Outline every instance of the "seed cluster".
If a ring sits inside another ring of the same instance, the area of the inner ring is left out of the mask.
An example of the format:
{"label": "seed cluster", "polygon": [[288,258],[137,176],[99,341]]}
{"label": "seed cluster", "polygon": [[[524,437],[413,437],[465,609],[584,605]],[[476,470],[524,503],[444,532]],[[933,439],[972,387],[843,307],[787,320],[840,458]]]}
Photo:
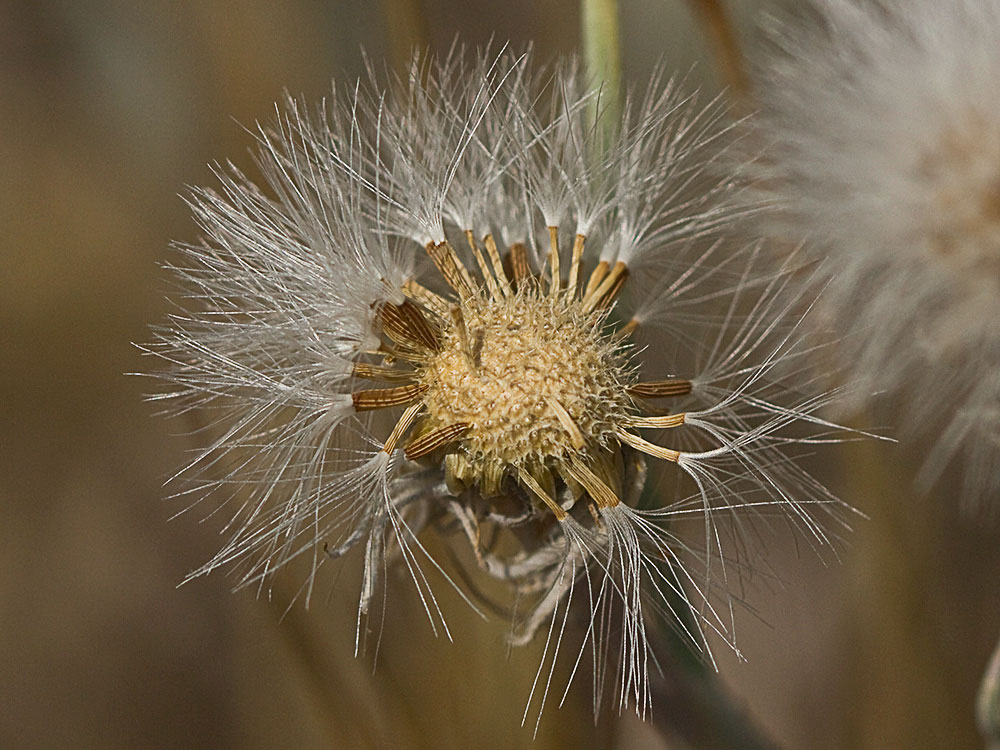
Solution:
{"label": "seed cluster", "polygon": [[421,381],[428,386],[424,396],[429,430],[457,422],[471,425],[461,440],[462,449],[475,464],[498,462],[511,466],[525,466],[527,462],[566,459],[577,447],[558,410],[563,409],[588,445],[603,443],[628,406],[625,390],[626,366],[619,349],[602,333],[600,313],[582,313],[579,301],[564,295],[549,296],[533,286],[515,295],[497,299],[478,295],[461,306],[471,351],[465,352],[466,338],[452,327],[444,333],[441,351],[421,370]]}
{"label": "seed cluster", "polygon": [[[508,476],[559,520],[585,495],[593,508],[614,507],[622,501],[622,447],[674,462],[681,454],[643,440],[632,428],[670,429],[684,423],[684,414],[639,417],[642,400],[689,394],[690,381],[635,382],[624,342],[637,325],[633,321],[612,332],[606,316],[629,274],[625,263],[598,263],[584,285],[580,277],[585,236],[575,235],[567,279],[562,279],[558,227],[550,227],[549,267],[540,273],[532,268],[524,245],[514,244],[504,258],[490,235],[483,240],[489,258],[469,232],[467,238],[479,266],[481,281],[477,281],[449,242],[432,243],[425,249],[455,297],[442,296],[411,281],[403,288],[408,298],[400,304],[383,303],[375,316],[381,331],[383,364],[359,363],[353,372],[357,377],[403,383],[394,387],[356,391],[351,395],[355,411],[407,406],[382,448],[389,455],[401,444],[408,459],[441,462],[449,489],[457,494],[472,486],[487,499],[502,494]],[[560,486],[570,489],[571,501],[560,500]]]}

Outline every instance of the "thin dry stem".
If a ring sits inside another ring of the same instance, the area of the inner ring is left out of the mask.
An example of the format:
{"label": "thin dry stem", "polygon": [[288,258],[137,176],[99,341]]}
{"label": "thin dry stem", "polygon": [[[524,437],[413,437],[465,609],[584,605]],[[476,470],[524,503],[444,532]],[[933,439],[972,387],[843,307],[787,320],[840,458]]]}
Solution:
{"label": "thin dry stem", "polygon": [[694,12],[698,18],[715,52],[716,59],[721,73],[732,94],[734,100],[741,103],[747,103],[750,95],[750,84],[746,71],[744,58],[741,52],[737,36],[726,9],[723,0],[688,0]]}

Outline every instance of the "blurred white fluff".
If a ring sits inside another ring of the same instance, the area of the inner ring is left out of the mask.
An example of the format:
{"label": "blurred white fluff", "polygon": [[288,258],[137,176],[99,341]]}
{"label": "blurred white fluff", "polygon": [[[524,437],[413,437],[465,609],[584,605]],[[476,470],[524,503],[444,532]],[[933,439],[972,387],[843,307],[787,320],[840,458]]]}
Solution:
{"label": "blurred white fluff", "polygon": [[1000,495],[1000,65],[1000,3],[995,0],[809,0],[803,19],[775,23],[770,30],[775,49],[761,71],[759,136],[766,149],[757,182],[781,212],[767,215],[771,232],[787,243],[806,242],[806,254],[825,263],[818,281],[828,285],[818,304],[828,324],[844,334],[840,358],[860,394],[887,390],[902,419],[900,434],[920,435],[929,450],[919,482],[925,489],[956,458],[963,463],[965,507],[981,506]]}
{"label": "blurred white fluff", "polygon": [[[181,246],[179,308],[147,351],[169,362],[164,395],[175,412],[198,408],[213,419],[204,431],[213,436],[180,474],[195,478],[184,494],[217,504],[232,518],[222,550],[191,576],[233,567],[239,585],[261,585],[293,558],[306,557],[312,574],[329,559],[364,548],[364,571],[358,609],[358,648],[365,640],[389,561],[406,567],[435,632],[451,633],[424,570],[462,589],[423,548],[419,535],[429,527],[460,537],[466,562],[509,584],[518,607],[511,639],[522,643],[547,627],[545,655],[529,705],[544,706],[560,645],[577,632],[575,672],[589,647],[595,671],[595,705],[600,705],[605,678],[613,679],[617,707],[649,708],[647,618],[655,612],[710,658],[709,635],[733,643],[732,588],[740,587],[760,543],[747,521],[752,515],[780,516],[821,546],[829,540],[821,521],[841,508],[837,500],[793,463],[788,449],[828,438],[832,426],[813,415],[831,398],[814,394],[796,303],[787,301],[788,270],[766,271],[757,245],[735,246],[721,232],[750,207],[728,199],[732,186],[713,166],[735,135],[718,101],[702,106],[661,75],[627,101],[610,147],[602,151],[599,92],[586,85],[574,62],[533,69],[531,54],[489,53],[474,57],[458,51],[439,60],[417,58],[408,74],[383,88],[376,78],[334,93],[315,110],[288,99],[271,128],[260,128],[257,164],[267,183],[266,194],[231,165],[217,170],[222,191],[195,190],[191,203],[204,235],[202,243]],[[476,368],[511,341],[551,340],[553,328],[573,343],[564,353],[523,346],[509,370],[536,356],[525,382],[496,398]],[[647,492],[647,460],[662,475],[688,478],[686,489],[663,498]],[[483,424],[445,421],[443,414],[468,409],[495,409]],[[499,340],[486,339],[487,321],[507,324]],[[464,442],[480,432],[480,444],[504,443],[494,454]]]}

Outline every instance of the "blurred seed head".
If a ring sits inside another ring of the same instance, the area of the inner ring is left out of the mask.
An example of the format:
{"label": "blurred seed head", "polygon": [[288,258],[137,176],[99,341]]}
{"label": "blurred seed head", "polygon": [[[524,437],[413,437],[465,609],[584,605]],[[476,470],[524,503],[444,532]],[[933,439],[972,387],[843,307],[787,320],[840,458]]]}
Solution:
{"label": "blurred seed head", "polygon": [[773,47],[760,80],[761,114],[757,136],[768,146],[757,176],[764,199],[777,203],[780,211],[767,214],[766,231],[788,245],[806,241],[805,255],[826,262],[816,280],[827,287],[819,302],[821,317],[844,334],[840,354],[858,394],[887,391],[900,414],[903,434],[920,435],[928,454],[918,483],[928,487],[954,458],[962,462],[965,480],[963,501],[971,508],[1000,495],[1000,102],[1000,3],[991,0],[811,0],[802,18],[772,24]]}

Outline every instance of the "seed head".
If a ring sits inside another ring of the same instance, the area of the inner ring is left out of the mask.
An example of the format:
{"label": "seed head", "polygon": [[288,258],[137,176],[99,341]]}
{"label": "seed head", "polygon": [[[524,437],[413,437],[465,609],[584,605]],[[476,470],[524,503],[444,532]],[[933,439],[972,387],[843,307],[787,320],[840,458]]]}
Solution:
{"label": "seed head", "polygon": [[[364,641],[386,562],[397,559],[407,567],[434,630],[451,634],[422,567],[428,564],[458,589],[458,583],[423,548],[419,535],[430,526],[468,542],[467,564],[509,584],[519,605],[511,638],[524,643],[547,625],[549,635],[533,698],[542,709],[562,636],[594,651],[598,706],[607,674],[620,707],[648,708],[647,601],[708,654],[707,633],[733,639],[728,584],[740,578],[754,538],[734,519],[730,547],[724,517],[774,511],[826,542],[813,513],[838,503],[788,459],[789,425],[830,427],[812,415],[829,397],[808,395],[811,383],[801,375],[798,323],[783,300],[788,273],[761,272],[759,248],[734,245],[719,231],[747,206],[729,201],[730,183],[713,175],[712,164],[733,137],[716,102],[705,108],[656,76],[643,95],[628,98],[623,119],[609,129],[590,115],[600,92],[584,85],[574,63],[533,72],[530,54],[482,56],[471,64],[458,52],[440,61],[416,60],[410,75],[383,88],[375,81],[335,95],[312,115],[296,101],[286,101],[273,128],[260,128],[258,165],[269,183],[265,193],[232,167],[218,171],[223,193],[197,190],[191,204],[206,236],[202,244],[180,246],[188,262],[175,270],[193,308],[174,316],[149,351],[171,362],[168,397],[181,408],[224,407],[219,436],[186,469],[200,478],[190,492],[234,503],[230,535],[221,552],[192,576],[234,563],[241,585],[260,584],[298,555],[309,555],[313,576],[322,563],[363,545],[365,566],[358,611],[358,645]],[[687,476],[689,495],[649,496],[648,463]],[[685,524],[696,526],[695,542],[677,532]],[[618,663],[606,672],[603,660],[614,651]]]}
{"label": "seed head", "polygon": [[426,365],[417,365],[418,379],[425,384],[426,430],[417,426],[416,433],[432,432],[456,424],[467,425],[459,443],[477,478],[482,479],[486,465],[501,465],[504,473],[516,474],[534,464],[567,460],[586,445],[600,446],[614,436],[614,427],[628,412],[626,361],[621,346],[602,330],[603,313],[584,310],[582,301],[570,290],[547,295],[534,283],[523,289],[494,298],[482,293],[461,303],[452,321],[444,321],[440,350],[432,353]]}
{"label": "seed head", "polygon": [[825,271],[812,278],[826,288],[818,303],[822,318],[844,333],[840,356],[859,395],[888,391],[908,433],[932,438],[920,484],[929,485],[956,456],[964,463],[966,505],[1000,495],[1000,257],[1000,108],[995,92],[1000,90],[1000,4],[992,0],[811,0],[814,23],[788,22],[775,26],[775,49],[765,64],[761,82],[760,138],[769,145],[759,186],[782,211],[768,214],[766,230],[787,245],[806,240],[805,254],[825,262]]}

